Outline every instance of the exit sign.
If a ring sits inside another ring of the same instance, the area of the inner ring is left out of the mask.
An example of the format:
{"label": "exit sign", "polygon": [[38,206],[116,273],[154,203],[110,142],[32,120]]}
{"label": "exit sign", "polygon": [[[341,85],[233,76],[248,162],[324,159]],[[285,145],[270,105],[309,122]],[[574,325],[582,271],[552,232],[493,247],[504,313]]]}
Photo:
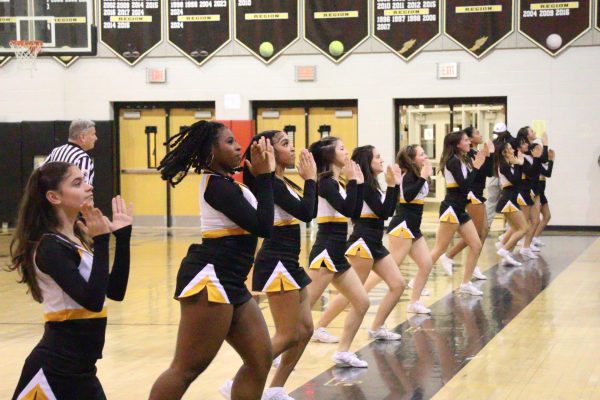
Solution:
{"label": "exit sign", "polygon": [[449,62],[447,63],[437,63],[437,79],[459,79],[459,63],[455,62]]}

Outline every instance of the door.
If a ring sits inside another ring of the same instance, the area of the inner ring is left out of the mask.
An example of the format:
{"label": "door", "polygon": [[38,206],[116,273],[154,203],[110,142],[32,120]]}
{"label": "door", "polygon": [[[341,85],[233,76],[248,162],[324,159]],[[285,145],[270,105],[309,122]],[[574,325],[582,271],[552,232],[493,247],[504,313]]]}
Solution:
{"label": "door", "polygon": [[163,144],[166,140],[166,110],[162,108],[135,110],[120,109],[119,114],[119,138],[121,195],[128,201],[135,203],[135,223],[140,225],[165,227],[167,223],[167,183],[161,179],[156,167],[165,154],[165,148]]}

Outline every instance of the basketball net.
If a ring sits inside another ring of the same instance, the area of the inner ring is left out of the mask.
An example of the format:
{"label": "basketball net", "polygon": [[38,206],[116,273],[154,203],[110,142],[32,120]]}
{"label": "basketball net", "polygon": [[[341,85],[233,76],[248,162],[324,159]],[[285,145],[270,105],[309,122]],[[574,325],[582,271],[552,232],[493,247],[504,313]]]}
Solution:
{"label": "basketball net", "polygon": [[36,70],[36,63],[38,54],[42,51],[43,41],[35,40],[11,40],[9,44],[13,51],[21,69],[31,71]]}

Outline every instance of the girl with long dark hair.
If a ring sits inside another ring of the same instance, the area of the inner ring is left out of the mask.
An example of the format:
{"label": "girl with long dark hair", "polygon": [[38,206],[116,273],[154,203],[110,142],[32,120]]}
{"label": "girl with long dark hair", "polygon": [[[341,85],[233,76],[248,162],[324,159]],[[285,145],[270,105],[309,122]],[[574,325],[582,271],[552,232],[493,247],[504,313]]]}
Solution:
{"label": "girl with long dark hair", "polygon": [[190,168],[202,174],[200,188],[202,244],[192,244],[178,271],[175,298],[180,301],[181,316],[174,358],[170,366],[155,382],[150,394],[150,399],[180,399],[190,385],[211,363],[224,341],[228,342],[244,361],[232,383],[221,389],[234,399],[257,399],[261,397],[272,361],[271,344],[267,327],[259,308],[246,287],[245,281],[253,262],[258,236],[268,238],[271,234],[273,222],[273,180],[272,173],[275,169],[275,160],[271,143],[263,138],[251,145],[251,161],[245,161],[255,177],[254,192],[233,180],[231,176],[242,160],[241,149],[232,132],[220,122],[199,121],[172,137],[168,142],[169,150],[158,167],[164,180],[175,186],[186,176]]}
{"label": "girl with long dark hair", "polygon": [[[388,187],[384,195],[380,188],[376,177],[384,172],[383,163],[379,151],[371,145],[357,147],[353,152],[351,159],[359,165],[365,179],[363,197],[363,203],[361,211],[352,217],[353,231],[347,242],[347,249],[345,254],[361,281],[365,282],[371,271],[385,281],[388,287],[388,291],[381,301],[368,333],[369,338],[377,340],[401,340],[401,335],[395,332],[389,331],[384,326],[385,321],[397,303],[405,288],[406,284],[394,260],[382,243],[384,231],[385,220],[392,214],[399,195],[399,186],[402,176],[398,165],[389,166],[385,172],[385,180]],[[329,304],[316,326],[324,328],[345,309],[349,302],[343,295],[338,294]]]}
{"label": "girl with long dark hair", "polygon": [[[483,143],[483,139],[481,134],[477,128],[469,127],[463,130],[471,141],[471,148],[467,154],[474,161],[478,151],[478,145],[484,143],[484,153],[486,156],[484,164],[476,172],[468,197],[469,202],[466,207],[467,212],[473,221],[478,232],[481,243],[484,243],[488,233],[488,225],[486,211],[486,199],[483,195],[487,177],[493,177],[494,157],[494,146],[492,142]],[[452,275],[453,258],[468,246],[462,238],[460,241],[446,253],[440,256],[440,262],[448,275]],[[473,278],[486,281],[487,277],[481,271],[477,265],[473,272]]]}
{"label": "girl with long dark hair", "polygon": [[[299,176],[305,181],[303,189],[285,176],[286,168],[294,164],[295,150],[286,133],[281,131],[272,130],[260,133],[252,138],[252,143],[258,143],[263,137],[273,145],[276,163],[274,185],[274,219],[271,237],[264,240],[255,260],[252,285],[253,291],[266,293],[275,326],[275,333],[271,340],[273,358],[283,355],[269,387],[263,394],[262,400],[286,398],[287,394],[283,388],[298,359],[285,352],[293,347],[302,352],[314,332],[307,287],[311,280],[299,264],[299,256],[301,248],[301,235],[300,222],[310,222],[314,217],[316,206],[316,189],[317,169],[312,154],[306,150],[301,151],[297,168]],[[249,169],[244,167],[244,181],[251,189],[256,185],[256,179]],[[252,162],[252,154],[248,151],[245,157]]]}
{"label": "girl with long dark hair", "polygon": [[478,170],[483,166],[487,154],[480,150],[473,159],[468,155],[471,148],[471,143],[467,134],[462,130],[449,133],[444,139],[444,145],[439,166],[444,175],[446,182],[446,195],[440,205],[439,218],[439,226],[436,238],[436,243],[431,252],[431,260],[435,263],[446,250],[456,230],[469,246],[462,282],[459,288],[459,292],[471,295],[478,296],[484,294],[471,283],[472,274],[477,262],[482,245],[476,228],[465,208],[469,201],[468,197]]}
{"label": "girl with long dark hair", "polygon": [[[93,187],[86,182],[83,174],[76,165],[60,162],[50,162],[33,171],[27,183],[19,211],[16,229],[10,249],[12,263],[10,269],[19,271],[21,278],[20,283],[26,283],[33,298],[44,305],[45,329],[41,340],[26,359],[13,399],[43,399],[74,400],[79,399],[102,400],[107,398],[96,375],[96,361],[102,357],[107,321],[106,298],[123,301],[128,283],[132,208],[126,208],[124,201],[119,195],[112,200],[112,222],[102,215],[101,211],[93,206]],[[114,263],[109,273],[109,239],[111,231],[116,238]],[[85,223],[77,218],[82,213]]]}

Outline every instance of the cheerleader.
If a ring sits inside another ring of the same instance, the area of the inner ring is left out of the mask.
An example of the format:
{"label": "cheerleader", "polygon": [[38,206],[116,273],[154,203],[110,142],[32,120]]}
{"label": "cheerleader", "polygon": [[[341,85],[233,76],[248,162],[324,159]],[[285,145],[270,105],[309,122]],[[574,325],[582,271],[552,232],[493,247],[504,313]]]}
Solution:
{"label": "cheerleader", "polygon": [[232,382],[220,390],[235,399],[257,399],[261,397],[272,361],[271,345],[267,326],[257,304],[246,287],[245,281],[253,262],[258,236],[269,238],[273,223],[273,173],[275,165],[272,145],[263,138],[251,147],[251,161],[245,162],[256,178],[254,188],[257,197],[246,187],[235,182],[230,176],[241,162],[241,149],[232,132],[221,123],[199,121],[172,137],[167,144],[170,149],[158,167],[164,180],[175,186],[184,179],[190,167],[201,173],[200,194],[202,244],[192,244],[181,264],[177,278],[175,297],[180,303],[181,316],[174,358],[170,366],[155,382],[150,394],[150,399],[180,399],[194,379],[208,367],[225,340],[229,343],[244,361]]}
{"label": "cheerleader", "polygon": [[523,264],[513,258],[511,253],[517,243],[529,231],[529,225],[525,216],[521,209],[524,202],[519,188],[522,178],[522,167],[524,163],[524,156],[519,150],[516,157],[512,145],[508,142],[500,144],[496,151],[496,157],[495,170],[502,188],[500,198],[496,209],[498,213],[502,213],[509,224],[511,233],[504,235],[503,241],[496,243],[498,250],[497,254],[502,257],[505,263],[510,265],[519,266]]}
{"label": "cheerleader", "polygon": [[[269,239],[265,239],[256,257],[253,274],[253,291],[266,293],[276,330],[271,340],[273,358],[284,354],[271,383],[271,387],[264,392],[262,400],[289,398],[283,387],[298,360],[290,359],[290,354],[284,352],[293,347],[301,351],[306,347],[313,333],[313,323],[306,286],[310,283],[310,279],[299,263],[299,256],[301,248],[301,238],[300,221],[309,222],[313,219],[316,207],[316,186],[317,168],[311,153],[302,149],[297,167],[299,176],[305,181],[303,190],[285,176],[285,169],[293,164],[295,159],[295,151],[285,132],[273,130],[264,132],[254,137],[251,143],[256,143],[263,137],[273,145],[276,163],[274,186],[274,218],[272,235]],[[244,168],[244,181],[250,188],[254,188],[256,180],[248,168]],[[250,151],[245,157],[252,161]]]}
{"label": "cheerleader", "polygon": [[541,208],[541,214],[542,216],[539,224],[536,230],[532,243],[541,246],[545,245],[539,237],[551,218],[551,215],[548,200],[545,193],[547,179],[551,177],[552,173],[555,156],[555,150],[548,150],[548,163],[542,163],[540,179],[538,186]]}
{"label": "cheerleader", "polygon": [[[386,329],[384,325],[385,321],[398,301],[405,288],[405,281],[393,259],[382,243],[383,237],[385,220],[392,214],[399,195],[399,187],[402,177],[400,169],[397,165],[388,167],[385,176],[387,187],[385,194],[381,191],[376,177],[384,172],[383,161],[379,152],[375,147],[368,145],[356,148],[353,152],[352,160],[360,166],[362,173],[365,178],[362,209],[360,213],[355,215],[353,219],[353,231],[347,242],[346,257],[362,282],[366,280],[371,270],[387,283],[388,289],[379,306],[371,327],[368,332],[369,338],[377,340],[401,340],[401,335]],[[338,294],[329,304],[316,326],[323,329],[346,308],[349,302],[343,295]]]}
{"label": "cheerleader", "polygon": [[417,276],[408,283],[412,289],[411,298],[407,308],[408,313],[428,314],[432,312],[419,301],[433,265],[428,247],[420,230],[425,200],[429,192],[429,180],[432,173],[432,167],[427,155],[420,145],[408,145],[400,150],[395,161],[404,174],[402,181],[399,203],[396,208],[396,214],[389,223],[388,231],[390,251],[396,263],[399,267],[408,254],[418,266]]}
{"label": "cheerleader", "polygon": [[446,182],[446,193],[445,198],[440,205],[439,218],[440,223],[437,234],[435,247],[431,250],[431,258],[434,263],[445,252],[456,230],[464,240],[469,248],[465,265],[463,280],[459,288],[459,292],[471,295],[478,296],[484,294],[471,283],[472,274],[481,250],[481,242],[476,228],[465,208],[469,201],[468,197],[478,170],[485,162],[486,154],[482,151],[477,152],[474,161],[468,154],[471,148],[469,136],[462,130],[449,133],[444,139],[444,146],[440,162],[440,170],[443,171]]}
{"label": "cheerleader", "polygon": [[[367,362],[359,359],[355,354],[349,351],[350,345],[370,304],[368,296],[358,276],[345,257],[348,221],[362,206],[364,177],[360,168],[355,162],[349,159],[342,141],[337,138],[329,136],[311,144],[309,148],[314,157],[319,175],[318,184],[317,235],[309,256],[309,275],[312,281],[308,287],[311,307],[316,303],[326,288],[331,282],[353,305],[345,321],[343,334],[338,346],[338,350],[333,356],[333,361],[339,366],[360,367],[364,368],[368,366]],[[335,342],[336,338],[331,338],[323,328],[318,328],[313,335],[313,340],[320,341]],[[342,173],[348,181],[346,188],[339,182]]]}
{"label": "cheerleader", "polygon": [[[131,233],[132,208],[127,209],[122,198],[118,196],[112,199],[113,220],[109,221],[93,204],[93,189],[77,166],[61,162],[50,162],[35,170],[29,178],[20,207],[15,234],[10,247],[11,270],[18,270],[21,276],[20,283],[26,283],[33,298],[44,305],[45,327],[43,337],[27,358],[12,399],[52,399],[56,400],[83,399],[98,400],[107,399],[96,375],[96,361],[102,357],[107,321],[106,297],[118,301],[124,300],[129,274],[129,245]],[[116,238],[114,262],[109,273],[109,239],[111,231]],[[85,219],[85,223],[77,220],[80,212]]]}
{"label": "cheerleader", "polygon": [[[469,202],[466,207],[466,211],[472,219],[478,232],[482,245],[484,243],[488,233],[488,225],[486,211],[486,199],[483,195],[487,177],[493,176],[494,156],[494,146],[492,141],[488,141],[484,146],[485,161],[481,168],[477,171],[471,187],[472,189],[468,195]],[[462,238],[450,251],[440,257],[440,262],[448,275],[452,275],[453,258],[467,246],[465,241]],[[468,153],[469,157],[474,160],[477,154],[477,147],[484,142],[481,134],[477,128],[469,127],[464,130],[471,141],[471,148]],[[477,265],[473,272],[473,278],[480,280],[486,280],[487,278],[481,271]]]}
{"label": "cheerleader", "polygon": [[[530,127],[524,127],[519,130],[516,141],[516,147],[523,155],[522,177],[519,186],[520,195],[517,199],[524,215],[528,222],[529,230],[523,239],[522,247],[519,252],[525,259],[536,259],[539,257],[533,252],[540,250],[532,242],[540,218],[538,185],[541,168],[541,163],[547,161],[547,137],[544,133],[542,139],[544,147],[532,142],[535,138],[535,133]],[[501,243],[505,243],[513,232],[510,227],[502,238]]]}

